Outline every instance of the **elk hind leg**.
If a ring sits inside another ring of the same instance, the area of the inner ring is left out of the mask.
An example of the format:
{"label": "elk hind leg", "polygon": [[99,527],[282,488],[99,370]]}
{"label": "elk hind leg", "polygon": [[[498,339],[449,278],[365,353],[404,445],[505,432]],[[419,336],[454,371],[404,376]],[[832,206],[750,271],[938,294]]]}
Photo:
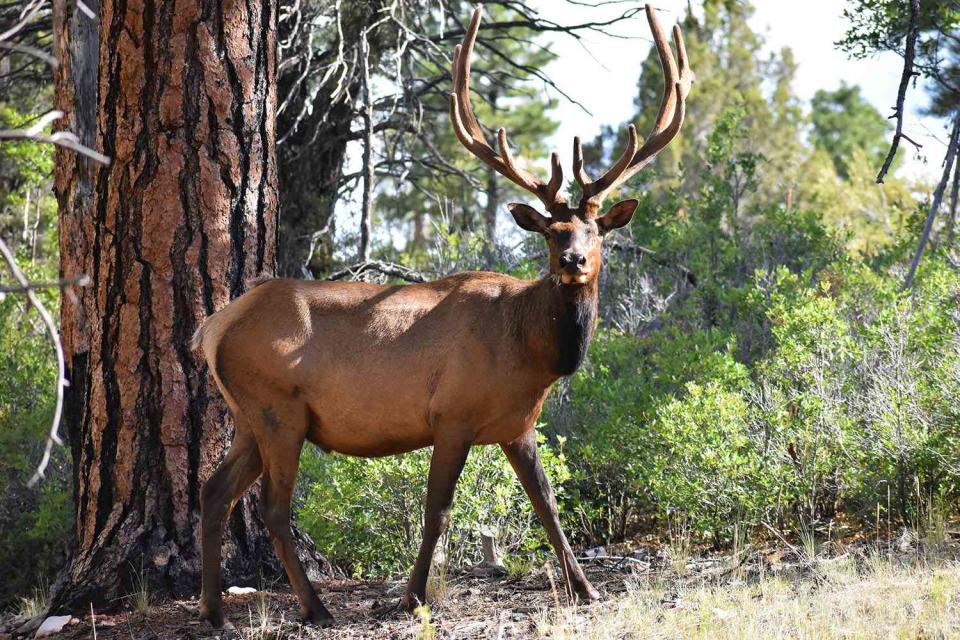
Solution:
{"label": "elk hind leg", "polygon": [[303,619],[324,626],[331,626],[333,617],[320,601],[297,555],[290,524],[290,504],[299,464],[299,458],[305,438],[307,426],[305,406],[300,405],[281,410],[272,408],[263,410],[264,428],[271,430],[263,444],[264,472],[261,489],[261,514],[273,540],[276,553],[283,565],[301,606],[300,612]]}
{"label": "elk hind leg", "polygon": [[470,442],[453,437],[446,439],[435,440],[428,477],[423,533],[420,549],[404,595],[400,605],[409,612],[425,602],[426,587],[431,563],[437,542],[449,524],[450,516],[456,484],[469,454]]}
{"label": "elk hind leg", "polygon": [[202,568],[200,608],[201,619],[207,620],[216,628],[221,628],[225,622],[222,607],[220,576],[223,526],[235,503],[259,476],[262,468],[261,459],[254,436],[248,432],[238,429],[230,448],[222,463],[206,482],[201,491],[201,540]]}

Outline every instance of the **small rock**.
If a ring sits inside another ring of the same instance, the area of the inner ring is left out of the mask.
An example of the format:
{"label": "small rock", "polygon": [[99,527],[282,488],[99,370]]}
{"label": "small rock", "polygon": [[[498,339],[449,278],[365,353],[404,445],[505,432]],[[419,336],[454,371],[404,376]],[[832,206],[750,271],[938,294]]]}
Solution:
{"label": "small rock", "polygon": [[59,632],[71,621],[71,616],[66,615],[64,616],[53,616],[47,617],[36,631],[35,638],[39,638]]}
{"label": "small rock", "polygon": [[227,589],[227,593],[234,595],[240,595],[256,593],[257,589],[250,587],[246,587],[232,586]]}

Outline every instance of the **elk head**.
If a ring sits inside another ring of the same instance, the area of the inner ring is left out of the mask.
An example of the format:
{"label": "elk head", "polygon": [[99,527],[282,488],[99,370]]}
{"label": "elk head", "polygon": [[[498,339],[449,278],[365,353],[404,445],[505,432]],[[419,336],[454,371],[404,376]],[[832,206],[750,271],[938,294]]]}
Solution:
{"label": "elk head", "polygon": [[592,282],[601,271],[601,242],[606,233],[629,223],[638,204],[634,199],[619,201],[603,213],[604,198],[613,190],[650,164],[656,156],[679,132],[684,119],[686,99],[695,76],[689,67],[681,31],[677,25],[672,30],[680,67],[674,58],[654,8],[648,3],[645,8],[664,74],[664,91],[653,131],[646,141],[641,145],[634,125],[628,127],[629,140],[626,148],[613,166],[597,180],[591,180],[584,171],[580,137],[574,137],[573,162],[574,176],[582,192],[579,204],[573,208],[559,192],[562,186],[563,176],[558,154],[552,153],[550,180],[546,182],[517,165],[508,144],[506,130],[500,127],[497,134],[498,154],[488,143],[470,102],[469,91],[471,56],[480,25],[481,7],[475,10],[464,40],[454,51],[452,69],[454,89],[450,96],[450,116],[456,136],[466,148],[485,164],[536,196],[543,205],[544,213],[526,204],[509,204],[509,208],[517,224],[523,229],[544,234],[549,247],[551,271],[564,285],[582,285]]}

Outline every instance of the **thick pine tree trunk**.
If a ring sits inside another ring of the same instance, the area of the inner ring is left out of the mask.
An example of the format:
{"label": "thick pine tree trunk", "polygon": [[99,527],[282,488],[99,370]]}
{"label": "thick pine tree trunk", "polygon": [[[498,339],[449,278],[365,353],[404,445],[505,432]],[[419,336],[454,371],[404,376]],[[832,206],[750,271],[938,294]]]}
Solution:
{"label": "thick pine tree trunk", "polygon": [[[130,593],[139,573],[156,593],[196,594],[199,583],[198,511],[200,486],[219,461],[233,433],[229,415],[200,358],[189,350],[190,337],[202,319],[242,293],[253,278],[274,273],[278,203],[274,136],[276,1],[184,0],[85,0],[100,15],[97,23],[75,10],[73,1],[57,0],[54,35],[60,65],[56,79],[57,103],[84,142],[113,158],[110,167],[97,167],[69,152],[59,152],[55,184],[60,207],[60,237],[63,275],[89,274],[91,282],[75,303],[66,297],[60,312],[70,381],[65,421],[74,459],[75,538],[70,561],[54,590],[55,609],[113,604]],[[277,572],[277,563],[250,495],[235,509],[225,538],[225,577],[234,584]]]}

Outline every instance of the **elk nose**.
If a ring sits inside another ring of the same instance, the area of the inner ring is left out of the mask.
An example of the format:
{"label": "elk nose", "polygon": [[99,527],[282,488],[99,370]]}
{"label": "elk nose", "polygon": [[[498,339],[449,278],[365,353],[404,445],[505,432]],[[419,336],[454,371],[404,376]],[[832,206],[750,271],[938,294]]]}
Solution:
{"label": "elk nose", "polygon": [[569,273],[575,273],[581,270],[586,265],[586,256],[572,252],[563,252],[559,258],[559,267]]}

